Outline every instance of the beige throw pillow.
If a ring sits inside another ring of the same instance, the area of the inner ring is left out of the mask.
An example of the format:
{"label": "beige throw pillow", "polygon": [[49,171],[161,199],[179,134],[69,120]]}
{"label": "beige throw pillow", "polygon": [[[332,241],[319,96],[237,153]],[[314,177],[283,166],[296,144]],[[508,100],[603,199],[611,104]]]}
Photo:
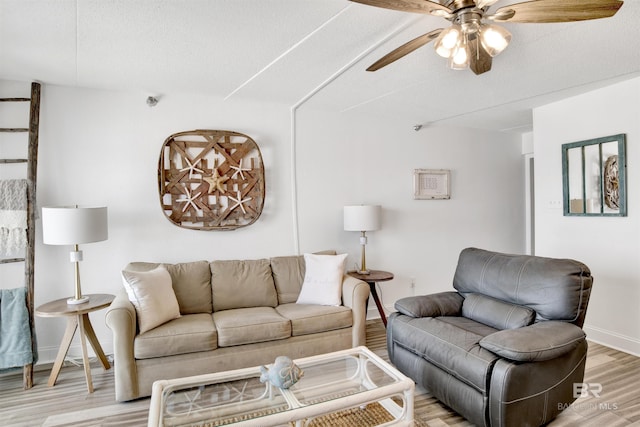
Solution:
{"label": "beige throw pillow", "polygon": [[303,285],[296,303],[301,304],[310,304],[340,306],[342,303],[341,297],[342,291],[342,284],[347,254],[335,255],[326,255],[304,254],[305,266],[305,273]]}
{"label": "beige throw pillow", "polygon": [[136,310],[138,320],[139,332],[143,333],[169,321],[180,317],[180,311],[175,293],[172,287],[171,277],[166,268],[160,266],[152,270],[146,271],[122,271],[123,283],[128,295],[129,299],[134,306]]}

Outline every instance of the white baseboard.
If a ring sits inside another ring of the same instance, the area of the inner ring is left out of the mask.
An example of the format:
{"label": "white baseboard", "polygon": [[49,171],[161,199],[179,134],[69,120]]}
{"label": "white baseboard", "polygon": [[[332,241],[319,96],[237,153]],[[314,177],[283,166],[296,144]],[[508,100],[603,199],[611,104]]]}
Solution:
{"label": "white baseboard", "polygon": [[[47,346],[47,347],[38,347],[38,361],[36,365],[47,364],[51,364],[55,361],[58,351],[58,347]],[[82,360],[82,354],[81,345],[79,344],[72,343],[67,354],[67,359],[72,359],[81,362]],[[113,345],[111,340],[107,341],[100,340],[100,344],[104,352],[108,359],[112,358],[109,356],[113,354]],[[89,358],[93,358],[97,357],[88,343],[87,342],[87,347]]]}
{"label": "white baseboard", "polygon": [[[373,303],[373,307],[369,307],[367,310],[367,317],[366,315],[367,320],[378,319],[382,318],[381,317],[378,311],[376,306]],[[394,306],[383,306],[383,308],[386,316],[387,318],[391,312],[397,311],[392,307]]]}
{"label": "white baseboard", "polygon": [[640,340],[600,328],[592,326],[585,325],[583,329],[587,335],[587,339],[596,343],[640,357]]}

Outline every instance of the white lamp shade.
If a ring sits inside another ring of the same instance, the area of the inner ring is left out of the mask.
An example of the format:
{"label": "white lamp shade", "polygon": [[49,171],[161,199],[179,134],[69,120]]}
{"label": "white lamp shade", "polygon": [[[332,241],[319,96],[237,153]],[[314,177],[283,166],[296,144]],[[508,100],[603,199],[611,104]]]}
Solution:
{"label": "white lamp shade", "polygon": [[344,206],[344,231],[371,231],[380,229],[381,206],[377,205],[356,205],[352,206]]}
{"label": "white lamp shade", "polygon": [[53,245],[72,245],[102,241],[108,239],[107,211],[107,207],[88,207],[66,206],[58,206],[54,207],[42,207],[43,243]]}

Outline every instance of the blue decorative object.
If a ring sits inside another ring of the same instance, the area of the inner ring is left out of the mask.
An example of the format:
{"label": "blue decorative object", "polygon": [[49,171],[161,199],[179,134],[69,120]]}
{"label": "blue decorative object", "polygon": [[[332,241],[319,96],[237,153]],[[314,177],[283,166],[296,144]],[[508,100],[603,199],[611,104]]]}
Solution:
{"label": "blue decorative object", "polygon": [[296,365],[289,357],[284,356],[280,356],[276,358],[274,363],[268,367],[264,366],[260,366],[261,374],[260,381],[263,383],[267,381],[273,385],[280,388],[287,389],[296,383],[304,374],[303,370]]}

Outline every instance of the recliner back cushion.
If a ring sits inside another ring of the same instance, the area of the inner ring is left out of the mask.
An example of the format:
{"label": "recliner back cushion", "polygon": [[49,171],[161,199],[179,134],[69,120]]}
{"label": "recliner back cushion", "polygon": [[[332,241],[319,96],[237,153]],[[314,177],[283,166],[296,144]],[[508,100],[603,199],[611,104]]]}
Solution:
{"label": "recliner back cushion", "polygon": [[469,294],[464,300],[462,304],[462,316],[476,321],[500,330],[509,329],[514,329],[526,326],[531,325],[535,319],[536,315],[535,311],[529,308],[501,301],[479,294]]}
{"label": "recliner back cushion", "polygon": [[278,303],[276,291],[273,279],[269,260],[265,259],[258,260],[230,260],[214,261],[210,262],[213,304],[214,313],[216,311],[239,308],[264,307],[276,307]]}
{"label": "recliner back cushion", "polygon": [[581,262],[568,259],[558,259],[524,255],[514,255],[498,253],[475,248],[467,248],[461,252],[454,278],[453,287],[465,296],[471,293],[482,294],[503,301],[529,307],[536,311],[536,321],[545,320],[559,320],[568,321],[582,327],[592,285],[592,279],[589,268]]}

